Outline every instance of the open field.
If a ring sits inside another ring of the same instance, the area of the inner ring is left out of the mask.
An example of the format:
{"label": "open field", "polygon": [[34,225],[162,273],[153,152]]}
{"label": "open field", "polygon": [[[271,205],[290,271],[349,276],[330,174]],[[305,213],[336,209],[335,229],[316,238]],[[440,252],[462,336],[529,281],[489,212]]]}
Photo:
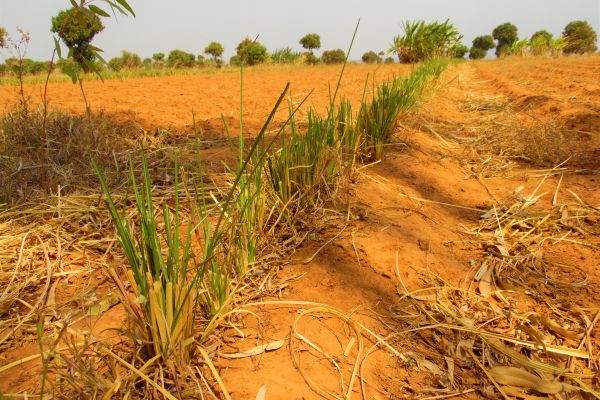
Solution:
{"label": "open field", "polygon": [[[69,182],[67,195],[26,197],[0,213],[0,392],[33,399],[40,391],[40,346],[75,366],[74,343],[100,341],[115,357],[102,353],[109,361],[100,378],[124,383],[134,370],[119,363],[117,354],[161,386],[173,388],[173,398],[215,398],[254,399],[266,387],[266,399],[330,399],[547,398],[582,399],[600,397],[600,56],[561,58],[517,58],[451,64],[418,109],[402,114],[382,161],[361,163],[317,206],[297,213],[300,224],[294,233],[280,237],[264,231],[265,251],[236,285],[231,311],[201,343],[222,383],[199,355],[194,365],[202,379],[177,381],[173,365],[147,370],[130,352],[122,331],[128,314],[108,270],[127,265],[97,186],[79,188]],[[86,82],[92,108],[118,124],[135,120],[132,130],[123,146],[136,151],[135,135],[142,136],[150,149],[153,172],[172,161],[157,150],[167,144],[192,160],[185,146],[193,146],[192,109],[203,131],[201,158],[211,175],[206,181],[218,186],[225,170],[214,166],[224,160],[230,161],[238,148],[227,146],[221,116],[239,133],[239,74],[220,74],[159,77]],[[244,77],[244,134],[256,136],[287,81],[291,82],[291,103],[296,106],[310,92],[310,96],[297,115],[299,126],[306,124],[308,105],[324,115],[330,103],[328,87],[335,88],[339,66],[283,70],[246,70]],[[348,66],[339,91],[358,108],[369,75],[378,82],[411,72],[409,66]],[[50,84],[50,105],[78,115],[85,111],[77,86],[64,83]],[[529,386],[518,385],[492,368],[503,365],[537,372]],[[156,199],[168,198],[173,177],[165,173],[153,181]],[[0,107],[8,110],[15,104],[16,87],[0,86]],[[275,114],[275,127],[286,121],[288,108],[284,103]],[[3,171],[2,186],[8,187],[20,175]],[[26,86],[34,104],[38,104],[40,85]],[[154,387],[153,398],[168,398]],[[76,379],[83,372],[66,367]],[[114,190],[123,195],[124,185],[113,185]],[[271,343],[272,350],[256,348]]]}
{"label": "open field", "polygon": [[[134,119],[146,129],[157,128],[191,131],[192,111],[196,114],[197,119],[220,124],[221,117],[239,119],[239,96],[240,86],[239,71],[229,72],[224,73],[171,76],[100,81],[96,80],[85,83],[92,107],[124,120]],[[329,87],[335,87],[341,68],[335,66],[300,67],[256,67],[248,70],[244,84],[245,91],[244,120],[249,126],[254,127],[263,123],[275,101],[288,81],[291,85],[289,96],[293,104],[297,104],[312,92],[306,104],[324,112],[329,102]],[[381,65],[375,66],[353,64],[348,67],[340,91],[354,103],[361,100],[368,77],[370,86],[373,78],[378,82],[389,78],[394,74],[404,75],[410,71],[410,67]],[[83,113],[85,109],[78,86],[68,83],[51,83],[49,89],[51,106],[72,112]],[[5,106],[17,100],[14,87],[0,85],[0,104]],[[35,85],[26,85],[26,91],[35,104],[41,101],[40,93],[43,86],[43,82]],[[283,104],[277,117],[280,121],[287,117],[287,104]],[[214,134],[222,133],[222,126]]]}

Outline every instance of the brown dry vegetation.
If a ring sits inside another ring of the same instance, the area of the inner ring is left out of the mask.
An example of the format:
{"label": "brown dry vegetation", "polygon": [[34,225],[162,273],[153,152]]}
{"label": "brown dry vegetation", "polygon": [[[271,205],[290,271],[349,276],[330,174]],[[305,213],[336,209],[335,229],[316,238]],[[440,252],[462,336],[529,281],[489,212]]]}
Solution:
{"label": "brown dry vegetation", "polygon": [[[254,399],[266,384],[266,399],[535,398],[589,399],[599,397],[600,310],[600,57],[514,59],[459,64],[448,69],[439,89],[421,109],[400,121],[394,142],[382,162],[359,167],[332,198],[306,218],[297,249],[294,237],[284,239],[264,257],[235,296],[236,311],[205,345],[232,399]],[[64,172],[68,195],[36,196],[34,177],[21,178],[10,162],[2,165],[2,186],[21,206],[0,213],[0,393],[38,393],[41,366],[36,325],[40,309],[44,310],[43,348],[49,349],[64,328],[74,342],[103,340],[118,355],[128,354],[117,330],[123,326],[125,314],[105,267],[124,264],[109,218],[88,169],[72,164]],[[189,126],[192,107],[209,133],[203,139],[203,158],[209,172],[220,173],[220,161],[232,159],[219,120],[221,113],[236,127],[239,77],[219,74],[208,76],[169,77],[89,83],[91,105],[112,118],[113,141],[87,134],[88,145],[109,167],[114,149],[115,163],[123,168],[139,134],[153,151],[151,159],[158,198],[168,189],[169,148],[179,148],[185,161],[185,147],[193,143]],[[248,134],[255,132],[287,79],[292,82],[293,102],[316,88],[309,101],[322,111],[327,105],[327,83],[334,85],[337,69],[304,69],[286,72],[248,71],[245,89]],[[51,86],[51,105],[74,113],[84,110],[75,87],[59,84]],[[353,66],[344,79],[343,92],[353,100],[359,100],[369,67]],[[528,388],[510,381],[518,372],[493,367],[512,366],[538,373]],[[230,356],[281,339],[282,347],[241,359]],[[14,88],[0,86],[0,99],[7,109],[13,98]],[[201,370],[218,398],[221,389],[207,368]],[[377,77],[384,78],[399,71],[397,66],[377,69]],[[79,173],[88,177],[77,188],[71,176]],[[112,368],[119,369],[116,360],[104,354]],[[165,376],[158,372],[151,377],[162,384]],[[55,346],[71,355],[63,342]],[[554,380],[575,386],[556,387]],[[114,187],[123,183],[116,172]],[[122,377],[131,372],[121,367]],[[91,317],[90,309],[102,311]],[[24,146],[12,138],[13,146]]]}

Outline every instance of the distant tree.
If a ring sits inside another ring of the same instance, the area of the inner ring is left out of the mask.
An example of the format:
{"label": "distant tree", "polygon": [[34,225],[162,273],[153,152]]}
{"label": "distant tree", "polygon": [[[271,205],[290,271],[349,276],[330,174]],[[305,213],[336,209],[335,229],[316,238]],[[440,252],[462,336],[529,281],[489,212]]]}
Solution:
{"label": "distant tree", "polygon": [[530,41],[532,42],[536,40],[539,40],[544,42],[548,45],[550,44],[553,38],[552,34],[545,30],[541,30],[536,32],[531,36],[531,37]]}
{"label": "distant tree", "polygon": [[385,57],[384,64],[394,64],[394,58],[392,57],[387,57],[386,59]]}
{"label": "distant tree", "polygon": [[8,34],[5,28],[1,27],[0,28],[0,48],[3,48],[7,46]]}
{"label": "distant tree", "polygon": [[204,53],[212,56],[215,62],[221,57],[224,52],[224,48],[223,47],[219,42],[215,42],[213,41],[204,49]]}
{"label": "distant tree", "polygon": [[597,35],[591,25],[586,21],[579,20],[570,22],[565,28],[563,34],[567,45],[564,48],[564,52],[568,54],[581,54],[595,52],[597,49]]}
{"label": "distant tree", "polygon": [[150,58],[144,58],[142,62],[142,65],[146,68],[151,67],[153,60]]}
{"label": "distant tree", "polygon": [[241,58],[237,55],[235,55],[230,58],[229,63],[230,66],[240,66],[242,61],[241,62]]}
{"label": "distant tree", "polygon": [[305,50],[306,49],[312,53],[314,49],[320,49],[321,46],[320,35],[319,35],[315,33],[309,33],[302,37],[299,42]]}
{"label": "distant tree", "polygon": [[465,55],[469,52],[469,48],[465,45],[461,43],[460,43],[451,48],[450,51],[451,55],[452,54],[454,58],[460,59],[464,59]]}
{"label": "distant tree", "polygon": [[250,65],[254,65],[262,63],[267,59],[267,51],[266,47],[257,41],[254,41],[247,37],[243,41],[239,43],[236,49],[236,53],[245,64]]}
{"label": "distant tree", "polygon": [[169,67],[176,68],[181,68],[192,67],[194,66],[196,57],[192,54],[178,49],[175,49],[170,52],[167,59],[167,63]]}
{"label": "distant tree", "polygon": [[309,65],[315,65],[319,63],[320,61],[320,59],[311,52],[305,52],[304,55],[305,59],[305,63]]}
{"label": "distant tree", "polygon": [[152,59],[156,62],[163,62],[165,58],[165,54],[161,52],[157,53],[155,53],[152,55]]}
{"label": "distant tree", "polygon": [[137,54],[132,52],[126,51],[122,51],[121,56],[122,62],[122,66],[125,68],[139,68],[142,64],[141,57]]}
{"label": "distant tree", "polygon": [[482,59],[486,56],[487,52],[487,51],[482,49],[478,47],[472,46],[469,51],[469,58],[473,60]]}
{"label": "distant tree", "polygon": [[529,44],[530,48],[532,54],[536,55],[540,55],[545,54],[549,52],[553,41],[553,35],[545,30],[541,30],[536,32],[531,36]]}
{"label": "distant tree", "polygon": [[345,60],[345,54],[344,50],[340,49],[333,49],[335,50],[330,50],[324,51],[321,57],[322,61],[326,64],[332,64],[343,63]]}
{"label": "distant tree", "polygon": [[120,57],[116,57],[109,60],[108,63],[109,68],[115,71],[119,71],[124,68],[123,59]]}
{"label": "distant tree", "polygon": [[490,35],[483,35],[475,38],[472,42],[472,46],[469,50],[469,58],[474,60],[479,59],[485,58],[487,54],[488,50],[489,50],[495,47],[495,43],[493,37]]}
{"label": "distant tree", "polygon": [[496,57],[501,57],[508,52],[508,51],[513,44],[518,41],[518,28],[511,23],[507,22],[498,26],[493,30],[492,34],[493,38],[497,41],[496,52]]}
{"label": "distant tree", "polygon": [[473,47],[474,47],[487,51],[495,47],[495,43],[493,37],[490,35],[483,35],[475,38],[472,43]]}
{"label": "distant tree", "polygon": [[74,7],[67,10],[60,11],[56,16],[52,18],[52,24],[51,31],[58,34],[59,37],[70,50],[73,60],[77,62],[84,71],[90,71],[96,58],[96,53],[91,46],[91,43],[96,34],[102,31],[104,27],[98,15],[87,8],[83,7]]}
{"label": "distant tree", "polygon": [[196,59],[196,65],[200,67],[203,67],[207,66],[207,61],[203,54],[199,54]]}
{"label": "distant tree", "polygon": [[378,54],[373,51],[365,52],[362,56],[362,61],[367,64],[371,64],[380,63],[381,59]]}

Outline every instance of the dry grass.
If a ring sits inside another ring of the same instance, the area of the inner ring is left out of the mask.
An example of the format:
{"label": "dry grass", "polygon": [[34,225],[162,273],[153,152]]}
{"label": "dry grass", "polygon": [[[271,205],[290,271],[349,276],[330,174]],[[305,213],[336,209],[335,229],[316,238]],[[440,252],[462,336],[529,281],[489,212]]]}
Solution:
{"label": "dry grass", "polygon": [[598,170],[600,166],[593,148],[590,144],[591,137],[589,133],[569,130],[558,120],[542,120],[529,110],[507,101],[504,97],[479,94],[459,102],[459,110],[476,116],[469,121],[454,122],[446,120],[437,120],[428,114],[420,114],[411,121],[411,125],[428,132],[440,139],[448,147],[455,150],[453,157],[457,159],[464,168],[474,176],[480,178],[511,177],[517,167],[550,168],[566,161],[568,167],[581,172]]}
{"label": "dry grass", "polygon": [[[455,287],[429,271],[420,271],[423,289],[410,292],[406,289],[398,272],[400,301],[397,318],[402,325],[420,331],[405,340],[419,342],[414,359],[421,368],[432,373],[440,392],[460,392],[473,387],[484,396],[528,398],[530,391],[545,394],[569,393],[600,398],[600,392],[593,389],[599,368],[597,343],[589,339],[597,324],[600,308],[583,305],[577,295],[588,284],[586,275],[578,276],[573,273],[573,266],[568,266],[569,276],[564,276],[564,265],[545,256],[546,249],[563,242],[600,249],[583,238],[600,216],[600,209],[587,205],[574,193],[567,191],[571,201],[560,204],[556,202],[559,192],[558,186],[551,201],[551,208],[538,205],[544,195],[535,191],[527,196],[517,190],[513,199],[483,214],[480,225],[467,231],[484,252],[482,257],[473,263],[472,274],[465,278],[465,287]],[[481,382],[473,382],[473,369],[478,370]]]}

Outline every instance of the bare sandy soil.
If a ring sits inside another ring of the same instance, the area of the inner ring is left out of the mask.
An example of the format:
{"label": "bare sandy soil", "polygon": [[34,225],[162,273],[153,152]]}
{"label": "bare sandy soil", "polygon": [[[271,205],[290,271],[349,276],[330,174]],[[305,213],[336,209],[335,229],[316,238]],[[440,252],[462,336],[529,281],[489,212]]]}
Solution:
{"label": "bare sandy soil", "polygon": [[[236,72],[214,74],[184,75],[119,80],[95,81],[85,82],[85,88],[90,104],[95,112],[102,111],[121,120],[135,120],[147,129],[160,128],[178,131],[190,131],[194,112],[197,121],[207,121],[206,128],[222,134],[221,117],[239,119],[240,97],[240,75]],[[310,105],[323,112],[329,103],[329,89],[334,90],[339,76],[339,66],[319,66],[313,68],[291,67],[287,69],[246,71],[244,78],[244,121],[250,128],[263,123],[287,83],[291,84],[288,99],[295,106],[307,97],[304,110]],[[376,82],[389,78],[395,74],[406,74],[410,67],[382,65],[378,66],[349,65],[339,92],[354,103],[361,101],[367,78],[371,86],[373,77]],[[86,112],[78,85],[61,83],[49,85],[50,106],[76,113]],[[0,110],[16,102],[16,88],[8,86],[0,86]],[[34,103],[40,101],[42,85],[26,85],[26,91]],[[285,120],[288,112],[287,101],[277,114],[278,120]],[[232,129],[236,129],[236,124],[232,124]]]}

